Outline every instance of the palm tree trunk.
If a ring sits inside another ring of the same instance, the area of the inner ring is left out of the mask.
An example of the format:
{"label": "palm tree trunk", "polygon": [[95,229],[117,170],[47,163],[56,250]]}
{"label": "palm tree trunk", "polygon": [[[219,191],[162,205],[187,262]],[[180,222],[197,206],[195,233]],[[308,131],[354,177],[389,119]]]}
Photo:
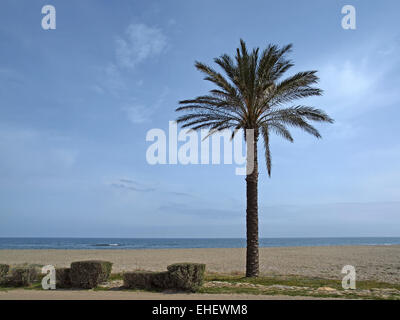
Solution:
{"label": "palm tree trunk", "polygon": [[246,157],[248,167],[253,161],[253,169],[251,173],[247,172],[246,181],[246,194],[247,198],[246,221],[247,244],[246,265],[246,277],[257,277],[259,274],[259,252],[258,229],[258,167],[257,152],[258,130],[254,130],[254,137],[253,146],[249,145],[248,144]]}

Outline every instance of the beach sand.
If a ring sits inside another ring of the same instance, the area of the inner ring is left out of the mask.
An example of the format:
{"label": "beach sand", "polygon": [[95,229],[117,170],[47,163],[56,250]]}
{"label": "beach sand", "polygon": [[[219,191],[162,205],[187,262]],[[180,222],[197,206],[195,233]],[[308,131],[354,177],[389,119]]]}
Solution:
{"label": "beach sand", "polygon": [[[356,269],[358,280],[373,280],[394,283],[400,283],[400,246],[348,246],[260,248],[260,272],[264,275],[300,275],[310,277],[320,277],[332,279],[342,279],[341,269],[346,265],[353,265]],[[113,273],[140,269],[145,270],[166,270],[167,265],[178,262],[197,262],[207,264],[207,272],[230,273],[243,273],[245,269],[245,249],[165,249],[155,250],[150,250],[0,250],[0,262],[13,265],[28,263],[40,264],[45,265],[49,264],[59,267],[69,266],[72,261],[97,259],[106,260],[113,262]]]}

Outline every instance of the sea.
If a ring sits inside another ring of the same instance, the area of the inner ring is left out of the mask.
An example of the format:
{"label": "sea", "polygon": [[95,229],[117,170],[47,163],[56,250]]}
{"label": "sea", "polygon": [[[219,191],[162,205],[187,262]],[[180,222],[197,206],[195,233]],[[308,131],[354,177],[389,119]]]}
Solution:
{"label": "sea", "polygon": [[[100,249],[168,249],[191,248],[244,248],[246,245],[246,240],[241,238],[37,238],[12,238],[0,237],[0,249]],[[394,245],[400,245],[400,237],[337,237],[335,238],[263,238],[259,239],[259,247],[320,246],[368,245],[369,246],[383,245],[387,246]]]}

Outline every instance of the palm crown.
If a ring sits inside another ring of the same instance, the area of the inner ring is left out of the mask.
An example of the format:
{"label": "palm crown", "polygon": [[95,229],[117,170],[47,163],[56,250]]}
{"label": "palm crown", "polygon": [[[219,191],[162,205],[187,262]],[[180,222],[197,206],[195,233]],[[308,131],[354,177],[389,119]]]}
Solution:
{"label": "palm crown", "polygon": [[182,128],[190,128],[195,130],[203,128],[210,129],[210,133],[226,129],[233,129],[232,138],[239,129],[254,129],[256,142],[259,134],[263,136],[268,174],[271,173],[270,133],[275,133],[292,142],[293,138],[287,127],[298,127],[318,138],[322,137],[317,130],[308,121],[327,122],[334,122],[323,110],[301,105],[284,107],[287,104],[301,98],[322,95],[322,90],[313,86],[320,80],[316,75],[316,71],[299,72],[283,80],[279,80],[294,64],[285,57],[291,51],[292,45],[290,44],[281,48],[275,45],[269,45],[260,55],[259,48],[254,49],[249,53],[243,40],[240,40],[240,49],[239,47],[233,60],[227,53],[213,60],[225,72],[225,76],[205,64],[199,62],[195,63],[196,68],[206,75],[205,79],[215,84],[217,88],[210,91],[208,95],[200,96],[194,99],[179,101],[180,106],[175,110],[185,112],[185,114],[178,117],[177,122],[182,124]]}

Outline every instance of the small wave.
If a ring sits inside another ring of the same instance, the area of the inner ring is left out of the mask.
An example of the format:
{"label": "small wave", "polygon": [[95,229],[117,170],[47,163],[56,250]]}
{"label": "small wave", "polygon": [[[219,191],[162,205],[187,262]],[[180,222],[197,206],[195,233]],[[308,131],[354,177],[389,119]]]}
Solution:
{"label": "small wave", "polygon": [[394,243],[361,243],[357,245],[366,246],[388,246],[397,245]]}
{"label": "small wave", "polygon": [[92,246],[104,247],[115,246],[121,246],[121,244],[115,243],[109,243],[111,244],[107,243],[100,243],[98,244],[93,244]]}

